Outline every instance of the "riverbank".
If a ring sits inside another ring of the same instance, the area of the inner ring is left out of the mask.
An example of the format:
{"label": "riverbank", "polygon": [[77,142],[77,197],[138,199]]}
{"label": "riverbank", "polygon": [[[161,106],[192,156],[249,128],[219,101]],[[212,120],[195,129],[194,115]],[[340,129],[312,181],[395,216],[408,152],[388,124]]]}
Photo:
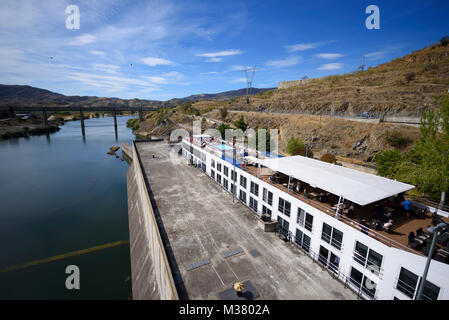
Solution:
{"label": "riverbank", "polygon": [[59,125],[64,124],[64,121],[59,120],[49,121],[49,124],[47,126],[43,125],[41,120],[33,118],[29,119],[11,118],[9,119],[2,119],[0,122],[0,139],[3,140],[12,138],[25,137],[36,135],[39,135],[51,133],[59,131],[60,129]]}

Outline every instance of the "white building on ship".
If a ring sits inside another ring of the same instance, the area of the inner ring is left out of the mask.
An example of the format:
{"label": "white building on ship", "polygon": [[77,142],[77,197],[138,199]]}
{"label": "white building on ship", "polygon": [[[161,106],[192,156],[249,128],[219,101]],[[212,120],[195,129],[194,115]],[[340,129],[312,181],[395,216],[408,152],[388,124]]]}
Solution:
{"label": "white building on ship", "polygon": [[[415,186],[301,156],[271,158],[239,157],[233,161],[233,145],[225,141],[212,141],[210,136],[199,135],[182,142],[182,154],[230,193],[234,192],[235,197],[249,207],[263,219],[278,221],[280,236],[294,243],[312,258],[321,264],[365,299],[394,299],[405,300],[415,299],[425,266],[432,236],[426,231],[429,226],[448,221],[447,217],[440,216],[416,204],[408,214],[401,208],[399,196]],[[449,233],[443,230],[439,235],[423,292],[423,299],[442,300],[449,299]]]}

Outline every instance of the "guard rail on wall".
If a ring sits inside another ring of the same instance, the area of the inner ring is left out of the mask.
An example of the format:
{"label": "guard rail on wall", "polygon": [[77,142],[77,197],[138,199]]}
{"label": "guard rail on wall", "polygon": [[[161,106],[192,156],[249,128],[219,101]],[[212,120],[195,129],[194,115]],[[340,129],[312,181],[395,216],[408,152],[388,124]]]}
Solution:
{"label": "guard rail on wall", "polygon": [[[179,298],[168,261],[161,236],[159,230],[156,218],[154,213],[145,179],[143,173],[143,165],[138,151],[136,145],[136,141],[133,141],[132,146],[134,171],[136,175],[136,181],[139,192],[141,194],[142,206],[144,213],[145,226],[149,236],[151,257],[153,260],[155,266],[154,271],[156,276],[156,280],[160,293],[161,300],[178,300]],[[162,273],[155,271],[157,270],[162,270]]]}

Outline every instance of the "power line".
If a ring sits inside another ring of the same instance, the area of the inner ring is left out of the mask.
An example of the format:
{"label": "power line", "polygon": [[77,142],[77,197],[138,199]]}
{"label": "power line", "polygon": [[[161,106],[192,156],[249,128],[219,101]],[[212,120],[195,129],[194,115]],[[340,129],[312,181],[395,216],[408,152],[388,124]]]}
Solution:
{"label": "power line", "polygon": [[256,69],[256,65],[253,65],[255,66],[251,68],[247,67],[244,68],[246,80],[247,86],[246,94],[249,95],[251,91],[252,85],[254,78]]}

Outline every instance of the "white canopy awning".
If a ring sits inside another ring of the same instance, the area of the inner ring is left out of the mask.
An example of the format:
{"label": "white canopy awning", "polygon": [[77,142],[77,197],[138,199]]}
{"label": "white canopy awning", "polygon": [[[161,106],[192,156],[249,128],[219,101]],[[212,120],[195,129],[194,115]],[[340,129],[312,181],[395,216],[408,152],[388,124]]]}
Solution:
{"label": "white canopy awning", "polygon": [[360,205],[366,205],[409,190],[415,186],[393,180],[352,169],[305,157],[299,156],[291,156],[293,157],[272,158],[260,160],[261,164],[271,169],[282,173],[326,191],[349,200]]}

